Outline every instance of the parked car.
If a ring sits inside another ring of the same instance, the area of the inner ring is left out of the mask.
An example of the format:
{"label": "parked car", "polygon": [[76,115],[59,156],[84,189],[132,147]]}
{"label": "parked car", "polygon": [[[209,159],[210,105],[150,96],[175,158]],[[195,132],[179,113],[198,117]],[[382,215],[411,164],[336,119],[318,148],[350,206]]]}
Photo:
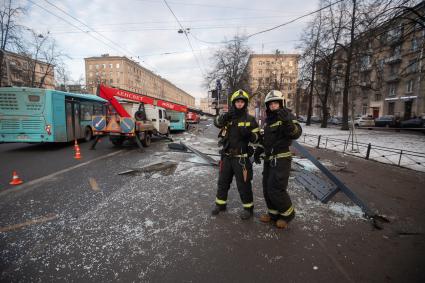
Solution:
{"label": "parked car", "polygon": [[328,119],[328,123],[334,125],[342,125],[342,118],[340,117],[331,117]]}
{"label": "parked car", "polygon": [[401,122],[401,127],[404,128],[425,128],[425,121],[424,117],[417,117],[419,118],[415,118],[407,120]]}
{"label": "parked car", "polygon": [[394,127],[396,122],[395,120],[395,116],[391,115],[386,115],[379,117],[375,119],[375,126],[378,127]]}
{"label": "parked car", "polygon": [[373,117],[369,116],[363,116],[354,119],[354,126],[357,127],[374,127],[375,125],[375,123]]}
{"label": "parked car", "polygon": [[312,116],[311,119],[311,123],[321,123],[321,118],[317,116]]}
{"label": "parked car", "polygon": [[297,118],[298,122],[300,122],[305,123],[307,120],[308,119],[304,116],[300,116]]}

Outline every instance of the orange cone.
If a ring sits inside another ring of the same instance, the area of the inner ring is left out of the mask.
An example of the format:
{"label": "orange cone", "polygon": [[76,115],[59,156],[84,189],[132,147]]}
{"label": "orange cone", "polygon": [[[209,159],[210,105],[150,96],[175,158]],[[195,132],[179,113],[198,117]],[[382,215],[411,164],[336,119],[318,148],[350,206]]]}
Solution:
{"label": "orange cone", "polygon": [[10,185],[18,185],[23,183],[23,182],[19,177],[16,172],[17,171],[13,171],[13,174],[12,181],[9,182]]}
{"label": "orange cone", "polygon": [[78,146],[77,149],[76,149],[74,158],[77,159],[81,159],[81,156],[80,149]]}
{"label": "orange cone", "polygon": [[79,147],[77,140],[75,140],[74,145],[74,150],[77,150],[77,147]]}

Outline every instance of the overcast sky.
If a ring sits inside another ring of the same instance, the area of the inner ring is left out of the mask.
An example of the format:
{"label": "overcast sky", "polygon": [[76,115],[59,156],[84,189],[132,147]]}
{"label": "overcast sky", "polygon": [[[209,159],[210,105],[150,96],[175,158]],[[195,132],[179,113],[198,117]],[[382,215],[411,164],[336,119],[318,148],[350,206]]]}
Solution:
{"label": "overcast sky", "polygon": [[[185,35],[177,32],[181,27],[163,0],[121,0],[117,1],[95,0],[64,0],[60,1],[50,0],[19,0],[27,11],[26,17],[21,17],[21,23],[40,33],[49,32],[57,41],[60,49],[71,58],[65,61],[74,80],[85,75],[83,58],[105,54],[131,57],[145,67],[166,78],[179,87],[196,97],[206,97],[207,91],[203,85],[203,74],[212,67],[210,58],[214,51],[223,45],[217,42],[232,38],[236,34],[251,34],[283,23],[317,9],[319,0],[274,0],[252,1],[240,0],[230,1],[218,0],[214,1],[200,0],[166,0],[170,7],[184,28],[190,28],[188,36],[194,51],[193,53]],[[286,53],[296,52],[296,45],[302,30],[311,17],[307,17],[287,26],[250,38],[248,44],[255,53],[272,53],[276,48]]]}

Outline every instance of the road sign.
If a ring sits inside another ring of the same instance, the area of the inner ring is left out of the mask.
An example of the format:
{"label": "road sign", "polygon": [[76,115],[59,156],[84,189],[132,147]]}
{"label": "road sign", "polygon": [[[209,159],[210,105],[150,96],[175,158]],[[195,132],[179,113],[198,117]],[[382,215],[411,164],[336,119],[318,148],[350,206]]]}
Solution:
{"label": "road sign", "polygon": [[106,117],[104,116],[94,116],[92,122],[92,126],[98,131],[103,131],[106,126]]}
{"label": "road sign", "polygon": [[120,121],[120,126],[123,133],[129,133],[134,131],[135,127],[135,123],[133,119],[132,118],[122,117]]}

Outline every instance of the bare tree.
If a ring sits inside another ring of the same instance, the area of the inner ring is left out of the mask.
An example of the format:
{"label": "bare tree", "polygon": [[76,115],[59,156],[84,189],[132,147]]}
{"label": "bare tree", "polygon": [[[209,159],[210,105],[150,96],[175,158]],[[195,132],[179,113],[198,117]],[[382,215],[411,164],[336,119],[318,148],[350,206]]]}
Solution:
{"label": "bare tree", "polygon": [[59,64],[63,64],[62,61],[64,54],[59,50],[55,40],[50,37],[49,33],[43,34],[39,34],[32,30],[29,30],[31,35],[30,40],[26,45],[22,51],[22,53],[27,59],[27,63],[28,67],[26,71],[27,75],[26,76],[27,81],[26,84],[31,87],[43,87],[46,83],[46,77],[53,76],[55,65]]}
{"label": "bare tree", "polygon": [[215,52],[212,58],[214,68],[206,74],[205,80],[208,87],[218,79],[220,79],[224,88],[231,92],[247,86],[247,75],[244,71],[246,67],[251,51],[247,45],[244,37],[236,35],[232,40],[225,44],[225,46]]}
{"label": "bare tree", "polygon": [[308,102],[307,119],[306,125],[311,125],[311,118],[313,111],[313,98],[315,90],[316,71],[317,65],[318,54],[318,50],[321,38],[322,26],[322,13],[320,12],[315,18],[308,26],[305,32],[302,36],[302,43],[300,47],[303,49],[303,53],[301,57],[303,69],[305,75],[309,74],[310,77],[305,79],[309,84]]}
{"label": "bare tree", "polygon": [[4,73],[4,63],[5,50],[14,50],[21,45],[21,26],[17,25],[17,20],[20,15],[24,13],[24,9],[21,7],[16,7],[12,4],[12,0],[7,1],[2,1],[0,8],[0,58],[0,86],[2,86],[2,81]]}

